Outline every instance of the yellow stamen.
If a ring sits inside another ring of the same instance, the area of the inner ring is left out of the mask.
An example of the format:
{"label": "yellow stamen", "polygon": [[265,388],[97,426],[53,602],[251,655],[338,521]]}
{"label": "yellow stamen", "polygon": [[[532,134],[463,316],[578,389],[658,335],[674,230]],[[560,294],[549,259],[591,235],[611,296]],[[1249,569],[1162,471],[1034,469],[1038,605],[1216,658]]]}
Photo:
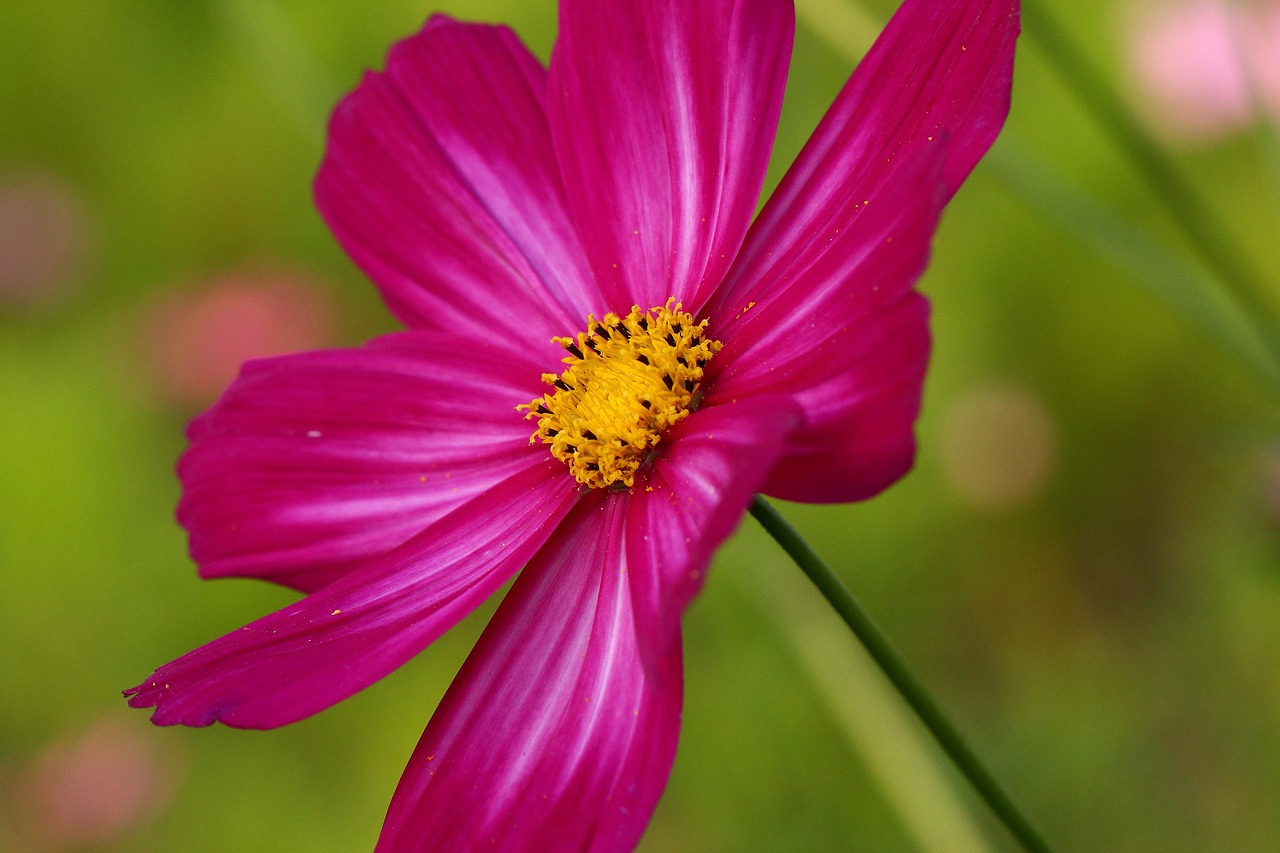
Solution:
{"label": "yellow stamen", "polygon": [[542,379],[556,389],[517,408],[528,409],[527,418],[537,418],[538,425],[530,440],[549,444],[552,455],[564,461],[577,481],[592,488],[632,488],[637,470],[652,458],[664,432],[696,409],[701,397],[700,384],[707,361],[721,348],[720,342],[703,337],[706,321],[698,323],[673,300],[645,312],[635,305],[625,318],[610,312],[600,321],[589,315],[586,330],[575,337],[554,337],[571,355],[562,360],[568,367],[559,375],[544,374]]}

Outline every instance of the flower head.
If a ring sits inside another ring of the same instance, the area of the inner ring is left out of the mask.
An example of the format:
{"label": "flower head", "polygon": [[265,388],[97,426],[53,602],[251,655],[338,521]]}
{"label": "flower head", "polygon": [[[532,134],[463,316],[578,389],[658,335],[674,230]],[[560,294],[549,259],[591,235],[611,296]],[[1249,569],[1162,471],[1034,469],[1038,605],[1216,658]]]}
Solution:
{"label": "flower head", "polygon": [[307,597],[166,665],[127,695],[159,723],[272,728],[312,714],[369,685],[417,654],[519,571],[519,578],[430,721],[393,798],[380,849],[627,849],[641,837],[674,759],[681,702],[680,614],[699,589],[708,560],[758,490],[796,501],[849,501],[873,496],[908,470],[928,348],[927,303],[914,291],[940,211],[994,139],[1007,111],[1018,10],[1017,0],[907,0],[852,77],[769,203],[752,222],[779,115],[794,25],[791,0],[561,0],[559,39],[546,69],[506,29],[433,18],[337,107],[316,188],[319,207],[341,243],[409,329],[354,348],[255,361],[190,429],[179,514],[204,577],[257,576],[295,587]]}

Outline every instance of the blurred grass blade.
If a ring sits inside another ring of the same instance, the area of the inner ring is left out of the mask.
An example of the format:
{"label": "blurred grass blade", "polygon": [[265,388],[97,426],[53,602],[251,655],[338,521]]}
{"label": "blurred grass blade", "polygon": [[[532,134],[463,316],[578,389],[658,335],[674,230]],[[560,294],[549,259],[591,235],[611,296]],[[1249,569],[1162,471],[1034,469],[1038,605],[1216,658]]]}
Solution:
{"label": "blurred grass blade", "polygon": [[1122,152],[1136,173],[1144,179],[1200,257],[1240,308],[1240,312],[1269,353],[1271,362],[1280,362],[1280,307],[1275,290],[1242,245],[1234,238],[1205,199],[1184,176],[1168,154],[1140,124],[1099,69],[1090,60],[1040,0],[1023,0],[1025,33],[1037,44],[1059,77]]}
{"label": "blurred grass blade", "polygon": [[762,615],[771,620],[831,713],[850,748],[863,757],[871,777],[899,818],[915,847],[927,853],[988,853],[994,849],[982,836],[953,783],[928,743],[928,735],[861,645],[852,642],[839,624],[811,611],[800,590],[784,582],[792,576],[771,571],[778,565],[771,561],[752,572],[740,585]]}
{"label": "blurred grass blade", "polygon": [[1136,226],[1079,190],[1048,164],[1033,155],[1007,131],[986,158],[987,168],[1029,207],[1113,263],[1195,325],[1271,386],[1280,389],[1280,364],[1237,304],[1200,270],[1176,256]]}
{"label": "blurred grass blade", "polygon": [[319,146],[323,141],[327,117],[332,107],[334,95],[341,88],[333,83],[299,37],[293,25],[277,4],[268,0],[218,0],[216,8],[233,42],[256,71],[271,94],[301,130]]}
{"label": "blurred grass blade", "polygon": [[1047,853],[1050,848],[1038,829],[976,753],[868,613],[840,579],[780,513],[763,496],[757,495],[749,505],[748,511],[808,577],[862,645],[869,655],[977,793],[986,801],[992,812],[1027,851]]}

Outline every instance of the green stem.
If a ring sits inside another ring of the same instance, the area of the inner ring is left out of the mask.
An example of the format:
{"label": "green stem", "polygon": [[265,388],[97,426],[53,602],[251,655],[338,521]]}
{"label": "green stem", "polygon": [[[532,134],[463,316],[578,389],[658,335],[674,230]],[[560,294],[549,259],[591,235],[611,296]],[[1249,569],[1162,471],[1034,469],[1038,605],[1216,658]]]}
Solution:
{"label": "green stem", "polygon": [[1038,830],[1012,800],[927,692],[887,638],[841,581],[780,514],[761,496],[755,496],[749,508],[752,515],[806,574],[845,622],[955,764],[1025,850],[1047,853],[1050,849]]}
{"label": "green stem", "polygon": [[1258,337],[1266,343],[1273,357],[1280,354],[1280,315],[1271,286],[1260,270],[1170,158],[1139,123],[1108,81],[1040,0],[1022,0],[1027,33],[1037,43],[1058,75],[1098,124],[1108,132],[1131,165],[1157,195],[1207,267],[1213,271],[1250,318]]}

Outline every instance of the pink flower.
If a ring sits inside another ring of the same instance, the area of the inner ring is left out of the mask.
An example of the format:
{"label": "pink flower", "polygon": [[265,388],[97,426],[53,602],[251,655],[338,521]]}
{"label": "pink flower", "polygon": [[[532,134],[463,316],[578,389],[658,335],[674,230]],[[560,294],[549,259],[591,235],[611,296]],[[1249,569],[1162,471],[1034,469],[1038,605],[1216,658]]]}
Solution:
{"label": "pink flower", "polygon": [[851,501],[875,495],[910,468],[928,341],[926,301],[914,291],[940,211],[994,139],[1008,110],[1017,0],[907,0],[852,78],[763,212],[752,221],[779,115],[793,32],[791,1],[561,0],[560,38],[546,70],[508,30],[434,18],[337,108],[316,189],[319,207],[340,241],[409,329],[361,346],[251,362],[215,406],[191,425],[179,514],[204,577],[259,576],[310,595],[166,665],[127,694],[133,707],[155,706],[155,723],[271,728],[311,715],[370,685],[422,650],[520,570],[519,578],[429,723],[393,798],[379,849],[627,849],[639,840],[668,777],[678,734],[682,683],[679,617],[700,586],[709,558],[758,491],[798,501]]}

